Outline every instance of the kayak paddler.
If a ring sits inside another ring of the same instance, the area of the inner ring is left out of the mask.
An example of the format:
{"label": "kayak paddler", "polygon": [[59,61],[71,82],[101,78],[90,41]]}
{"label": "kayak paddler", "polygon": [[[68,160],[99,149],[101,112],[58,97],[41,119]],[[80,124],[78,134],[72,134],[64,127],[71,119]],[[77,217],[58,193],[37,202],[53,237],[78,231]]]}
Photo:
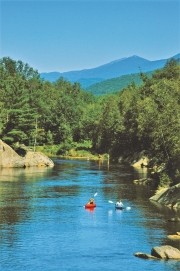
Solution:
{"label": "kayak paddler", "polygon": [[120,200],[116,202],[116,206],[119,207],[123,207],[124,206],[121,200],[120,198]]}
{"label": "kayak paddler", "polygon": [[93,198],[90,198],[88,203],[86,204],[95,204],[95,202]]}

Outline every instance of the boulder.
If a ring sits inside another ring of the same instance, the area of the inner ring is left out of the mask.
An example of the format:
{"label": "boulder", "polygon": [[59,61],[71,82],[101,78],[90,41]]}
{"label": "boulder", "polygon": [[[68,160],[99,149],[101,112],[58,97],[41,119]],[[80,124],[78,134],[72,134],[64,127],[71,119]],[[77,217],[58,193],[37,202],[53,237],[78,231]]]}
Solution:
{"label": "boulder", "polygon": [[180,259],[180,250],[178,250],[178,249],[168,245],[163,246],[159,247],[157,246],[152,248],[151,253],[152,256],[162,259]]}
{"label": "boulder", "polygon": [[148,157],[144,157],[144,156],[140,158],[139,157],[138,161],[133,162],[131,165],[131,166],[136,167],[147,167],[148,165],[149,160]]}
{"label": "boulder", "polygon": [[145,259],[152,259],[156,260],[165,259],[165,260],[172,259],[180,260],[180,250],[178,250],[178,249],[168,245],[163,246],[159,247],[157,246],[152,248],[151,250],[151,254],[143,253],[145,252],[140,252],[134,253],[134,256]]}
{"label": "boulder", "polygon": [[180,235],[168,235],[168,238],[174,240],[180,240]]}
{"label": "boulder", "polygon": [[134,153],[133,155],[129,154],[129,155],[126,154],[120,157],[119,156],[118,162],[120,163],[124,162],[122,163],[127,163],[134,167],[138,167],[136,168],[143,167],[147,167],[149,162],[149,157],[148,159],[149,154],[146,150],[142,150],[144,151]]}
{"label": "boulder", "polygon": [[7,167],[11,168],[20,167],[24,167],[24,159],[20,156],[8,145],[1,140],[0,141],[0,167]]}
{"label": "boulder", "polygon": [[26,167],[31,166],[42,166],[47,167],[45,166],[53,167],[54,165],[53,161],[48,157],[43,154],[44,153],[38,152],[28,151],[26,155],[25,156],[25,163]]}
{"label": "boulder", "polygon": [[1,140],[0,141],[0,167],[7,168],[16,168],[34,166],[46,166],[53,167],[54,165],[53,161],[50,158],[39,152],[27,151],[25,156],[23,157],[22,157],[16,153],[13,149]]}
{"label": "boulder", "polygon": [[154,201],[167,206],[169,207],[176,208],[180,208],[180,183],[176,185],[169,188],[164,188],[166,189],[161,190],[155,195],[150,198],[150,200]]}

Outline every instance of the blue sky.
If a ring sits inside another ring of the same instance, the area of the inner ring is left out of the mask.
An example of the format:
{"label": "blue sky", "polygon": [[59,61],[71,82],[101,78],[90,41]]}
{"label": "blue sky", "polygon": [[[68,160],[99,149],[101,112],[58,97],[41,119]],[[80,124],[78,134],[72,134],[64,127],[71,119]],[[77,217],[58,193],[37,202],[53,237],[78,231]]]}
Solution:
{"label": "blue sky", "polygon": [[85,69],[96,67],[121,58],[136,55],[151,60],[164,59],[180,53],[180,0],[110,0],[106,1],[102,0],[92,0],[88,1],[84,0],[55,0],[39,0],[35,1],[25,0],[21,1],[0,0],[1,9],[0,24],[1,37],[0,42],[0,57],[8,56],[15,60],[21,60],[40,72],[44,72],[57,71],[61,72]]}

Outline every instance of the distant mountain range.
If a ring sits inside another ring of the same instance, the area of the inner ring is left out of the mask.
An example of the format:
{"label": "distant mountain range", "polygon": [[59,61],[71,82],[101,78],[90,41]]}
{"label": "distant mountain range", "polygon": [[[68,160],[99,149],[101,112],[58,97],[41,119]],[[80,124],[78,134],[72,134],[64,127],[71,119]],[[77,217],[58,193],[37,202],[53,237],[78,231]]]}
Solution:
{"label": "distant mountain range", "polygon": [[86,88],[91,85],[108,79],[119,77],[123,75],[133,74],[135,73],[152,71],[158,69],[163,68],[167,61],[172,58],[176,59],[176,60],[180,58],[180,54],[171,57],[167,59],[163,59],[159,60],[151,61],[148,60],[135,55],[130,57],[117,60],[111,62],[91,69],[85,69],[77,71],[72,71],[60,73],[61,72],[55,72],[41,73],[40,76],[46,81],[54,82],[61,77],[73,83],[76,82],[80,82],[82,87],[82,88]]}

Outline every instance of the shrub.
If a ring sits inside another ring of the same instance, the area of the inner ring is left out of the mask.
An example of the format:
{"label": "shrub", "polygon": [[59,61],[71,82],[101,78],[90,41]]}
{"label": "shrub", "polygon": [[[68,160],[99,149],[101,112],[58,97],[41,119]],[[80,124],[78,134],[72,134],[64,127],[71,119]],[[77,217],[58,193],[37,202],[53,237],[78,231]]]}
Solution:
{"label": "shrub", "polygon": [[172,182],[169,176],[164,172],[162,172],[159,176],[159,184],[158,189],[165,187],[169,187]]}

